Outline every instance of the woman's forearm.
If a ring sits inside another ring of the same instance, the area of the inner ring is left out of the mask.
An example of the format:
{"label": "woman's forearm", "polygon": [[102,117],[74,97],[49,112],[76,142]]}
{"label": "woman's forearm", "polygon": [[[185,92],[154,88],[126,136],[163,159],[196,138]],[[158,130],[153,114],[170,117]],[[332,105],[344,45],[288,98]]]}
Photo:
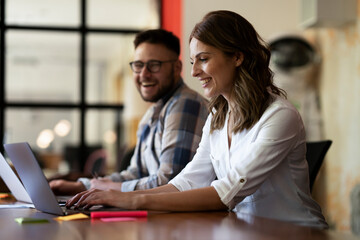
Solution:
{"label": "woman's forearm", "polygon": [[[150,194],[139,194],[136,203],[138,209],[143,209],[165,211],[199,211],[220,210],[224,210],[228,207],[222,203],[216,191],[213,187],[208,187],[186,191],[178,192],[180,191],[165,192]],[[168,191],[172,188],[166,187]],[[176,189],[172,184],[171,186]]]}
{"label": "woman's forearm", "polygon": [[224,210],[228,207],[222,203],[214,187],[208,187],[185,191],[180,191],[171,184],[168,184],[161,187],[147,190],[127,192],[123,192],[111,189],[107,190],[92,189],[80,193],[76,195],[71,199],[67,201],[66,206],[69,207],[75,206],[77,208],[88,208],[94,205],[101,205],[112,206],[126,209],[143,210],[170,211],[182,212],[189,211],[207,211]]}

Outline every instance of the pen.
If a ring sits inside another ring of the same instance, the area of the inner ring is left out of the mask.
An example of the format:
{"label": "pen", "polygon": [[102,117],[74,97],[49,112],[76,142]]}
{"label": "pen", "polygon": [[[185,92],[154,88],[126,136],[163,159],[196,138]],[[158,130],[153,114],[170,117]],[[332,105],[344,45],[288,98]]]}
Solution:
{"label": "pen", "polygon": [[97,172],[93,172],[92,175],[94,179],[98,179],[98,173]]}

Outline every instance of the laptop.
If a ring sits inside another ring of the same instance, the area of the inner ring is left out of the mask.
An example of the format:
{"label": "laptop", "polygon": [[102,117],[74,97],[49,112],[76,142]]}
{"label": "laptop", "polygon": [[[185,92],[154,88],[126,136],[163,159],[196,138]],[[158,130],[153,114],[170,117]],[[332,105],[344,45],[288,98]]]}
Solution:
{"label": "laptop", "polygon": [[36,209],[40,211],[56,215],[65,215],[77,213],[81,212],[89,215],[92,209],[100,210],[103,206],[95,206],[92,208],[87,210],[81,209],[67,209],[63,206],[61,207],[56,197],[51,189],[45,176],[42,171],[34,154],[30,146],[27,142],[22,142],[20,143],[4,144],[5,151],[11,160],[22,182]]}
{"label": "laptop", "polygon": [[6,185],[18,202],[19,201],[28,203],[32,203],[32,201],[25,189],[23,185],[18,178],[14,172],[11,168],[6,160],[0,152],[0,176],[3,180]]}

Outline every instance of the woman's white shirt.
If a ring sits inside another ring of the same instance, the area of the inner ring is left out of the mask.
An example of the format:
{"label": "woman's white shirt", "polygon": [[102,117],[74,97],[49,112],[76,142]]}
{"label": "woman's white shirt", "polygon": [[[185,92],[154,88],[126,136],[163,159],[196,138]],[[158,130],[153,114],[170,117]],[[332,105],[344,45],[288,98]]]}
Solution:
{"label": "woman's white shirt", "polygon": [[228,113],[226,118],[225,125],[221,130],[217,130],[210,134],[210,126],[212,115],[210,114],[203,129],[202,139],[193,160],[170,182],[178,189],[182,191],[213,185],[224,204],[234,211],[240,213],[294,222],[303,225],[326,228],[327,226],[318,204],[312,199],[309,188],[308,166],[305,158],[306,150],[305,130],[300,116],[296,109],[286,100],[276,96],[274,101],[266,110],[258,122],[252,128],[232,135],[231,146],[229,150],[227,131]]}

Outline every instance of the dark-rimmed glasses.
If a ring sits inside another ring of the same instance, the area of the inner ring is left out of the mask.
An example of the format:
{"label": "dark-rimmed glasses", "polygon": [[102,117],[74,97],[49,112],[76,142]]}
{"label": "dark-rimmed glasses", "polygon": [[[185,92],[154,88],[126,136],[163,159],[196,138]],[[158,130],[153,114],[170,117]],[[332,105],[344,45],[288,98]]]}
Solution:
{"label": "dark-rimmed glasses", "polygon": [[151,60],[145,63],[141,61],[134,61],[129,63],[131,68],[134,73],[140,73],[146,64],[146,66],[147,70],[152,73],[156,73],[159,72],[162,64],[168,62],[174,62],[178,60],[171,60],[163,61],[155,60]]}

